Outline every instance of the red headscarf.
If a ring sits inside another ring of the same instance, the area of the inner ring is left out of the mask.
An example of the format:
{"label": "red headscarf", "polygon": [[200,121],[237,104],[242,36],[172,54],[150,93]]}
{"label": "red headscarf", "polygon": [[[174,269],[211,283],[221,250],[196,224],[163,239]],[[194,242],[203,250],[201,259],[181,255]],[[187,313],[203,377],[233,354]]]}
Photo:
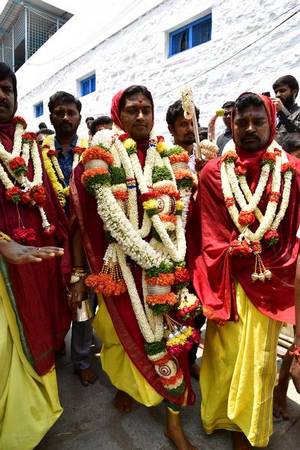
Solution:
{"label": "red headscarf", "polygon": [[[228,320],[237,320],[237,314],[234,283],[236,280],[241,284],[247,295],[259,311],[272,318],[286,322],[293,323],[295,319],[294,300],[294,286],[296,263],[299,247],[299,243],[295,236],[300,220],[300,165],[298,160],[288,154],[288,159],[294,162],[297,170],[292,182],[289,204],[285,216],[278,229],[279,241],[276,245],[269,247],[262,241],[263,250],[261,257],[266,267],[271,270],[273,275],[271,280],[264,283],[251,281],[251,274],[254,270],[255,256],[245,257],[232,256],[228,252],[229,245],[239,234],[226,208],[222,192],[220,168],[221,160],[217,158],[207,163],[200,175],[198,195],[189,226],[188,234],[191,238],[189,249],[189,263],[195,288],[203,303],[204,311],[208,318],[220,322]],[[271,100],[267,97],[259,95],[263,102],[267,112],[270,125],[270,137],[266,147],[253,152],[248,152],[244,149],[236,148],[241,163],[247,167],[247,180],[252,193],[256,187],[260,172],[260,161],[267,147],[274,137],[275,131],[275,111]],[[267,188],[258,207],[265,213],[268,198]],[[254,223],[255,229],[259,223]]]}
{"label": "red headscarf", "polygon": [[[143,86],[137,85],[133,85],[123,90],[121,90],[113,97],[111,107],[111,117],[114,123],[121,129],[123,129],[123,125],[121,121],[120,114],[120,101],[124,94],[126,94],[128,90],[134,87],[138,88],[142,88],[147,89]],[[153,118],[154,120],[154,105],[152,96],[150,92],[148,90],[149,99],[151,103],[152,107]]]}
{"label": "red headscarf", "polygon": [[112,100],[111,109],[111,117],[113,121],[118,127],[122,129],[122,125],[120,117],[119,104],[121,97],[122,97],[125,90],[121,90],[116,94],[115,94]]}
{"label": "red headscarf", "polygon": [[[250,92],[246,92],[242,94],[241,94],[236,101],[247,95],[254,95],[261,99],[263,102],[267,115],[270,128],[270,133],[268,141],[266,145],[267,148],[275,138],[276,130],[276,108],[273,102],[270,97],[260,94],[255,94]],[[232,112],[231,119],[231,126],[233,137],[233,141],[234,139],[234,120],[236,113],[236,108],[234,108]]]}

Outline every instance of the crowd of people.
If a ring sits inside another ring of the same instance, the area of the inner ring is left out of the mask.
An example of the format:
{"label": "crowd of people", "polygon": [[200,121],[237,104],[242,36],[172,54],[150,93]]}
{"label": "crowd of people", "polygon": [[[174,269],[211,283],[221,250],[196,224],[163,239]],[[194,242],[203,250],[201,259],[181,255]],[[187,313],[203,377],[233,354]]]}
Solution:
{"label": "crowd of people", "polygon": [[[191,450],[200,448],[185,435],[180,418],[184,406],[193,405],[195,398],[190,376],[200,379],[202,425],[208,435],[218,428],[232,431],[234,450],[267,447],[272,430],[273,393],[276,380],[276,352],[279,333],[283,323],[295,324],[295,340],[286,356],[276,393],[277,408],[284,416],[287,385],[290,371],[296,388],[300,393],[300,264],[299,254],[300,192],[300,109],[296,103],[299,88],[297,80],[289,74],[273,82],[274,95],[246,92],[233,101],[226,101],[207,129],[199,128],[200,145],[196,145],[195,126],[181,99],[176,101],[166,111],[166,121],[174,144],[170,146],[153,132],[154,100],[148,89],[140,85],[131,86],[113,96],[110,116],[86,117],[88,136],[78,136],[77,132],[81,119],[81,102],[70,93],[59,91],[50,96],[48,107],[52,129],[42,122],[37,133],[28,132],[24,118],[17,116],[17,85],[15,75],[7,65],[0,63],[0,265],[0,448],[4,450],[33,450],[62,413],[57,387],[55,359],[65,352],[65,337],[71,326],[71,355],[75,373],[84,387],[94,383],[98,377],[91,365],[91,348],[94,332],[101,340],[101,365],[116,390],[113,405],[122,413],[130,413],[134,401],[149,407],[164,402],[166,409],[165,434],[178,450]],[[207,318],[204,349],[200,370],[196,360],[201,328]],[[223,115],[225,132],[216,139],[214,127],[217,115]],[[199,122],[199,110],[195,107],[195,118]],[[83,308],[90,313],[82,320]]]}

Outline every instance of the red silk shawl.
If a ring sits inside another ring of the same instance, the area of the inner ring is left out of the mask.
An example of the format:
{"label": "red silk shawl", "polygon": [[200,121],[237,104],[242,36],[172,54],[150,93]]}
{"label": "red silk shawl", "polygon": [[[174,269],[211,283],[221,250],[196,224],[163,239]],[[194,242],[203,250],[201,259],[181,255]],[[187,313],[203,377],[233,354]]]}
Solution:
{"label": "red silk shawl", "polygon": [[[251,281],[251,274],[254,270],[254,256],[247,257],[231,256],[228,252],[229,245],[239,234],[226,208],[221,187],[221,176],[220,172],[221,158],[217,158],[207,163],[200,175],[197,199],[193,205],[188,231],[189,249],[189,264],[195,288],[203,304],[204,312],[209,319],[217,321],[221,323],[228,320],[237,320],[234,282],[237,280],[242,286],[251,301],[259,311],[273,319],[291,323],[295,322],[294,293],[294,286],[296,263],[299,247],[299,242],[296,238],[296,234],[300,220],[300,163],[289,154],[288,158],[296,167],[296,173],[293,178],[289,203],[285,216],[278,229],[279,241],[276,245],[269,247],[263,242],[263,250],[261,256],[266,267],[270,269],[273,275],[271,280],[264,283]],[[266,149],[261,149],[255,152],[250,152],[237,148],[239,159],[247,168],[247,180],[252,192],[255,190],[260,173],[260,161]],[[269,143],[273,140],[275,129],[275,118],[274,109],[270,100],[262,96],[265,105],[271,128]],[[263,213],[265,212],[271,180],[269,180],[267,187],[259,206]],[[259,223],[255,222],[253,230],[257,228]]]}

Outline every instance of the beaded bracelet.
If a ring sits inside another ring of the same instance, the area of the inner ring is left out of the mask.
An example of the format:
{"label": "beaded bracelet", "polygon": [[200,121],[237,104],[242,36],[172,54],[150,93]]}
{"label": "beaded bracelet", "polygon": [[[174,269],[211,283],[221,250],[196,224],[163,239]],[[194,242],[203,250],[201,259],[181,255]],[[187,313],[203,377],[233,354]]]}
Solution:
{"label": "beaded bracelet", "polygon": [[300,347],[296,346],[295,347],[294,345],[293,350],[289,351],[289,355],[295,358],[298,363],[300,364]]}

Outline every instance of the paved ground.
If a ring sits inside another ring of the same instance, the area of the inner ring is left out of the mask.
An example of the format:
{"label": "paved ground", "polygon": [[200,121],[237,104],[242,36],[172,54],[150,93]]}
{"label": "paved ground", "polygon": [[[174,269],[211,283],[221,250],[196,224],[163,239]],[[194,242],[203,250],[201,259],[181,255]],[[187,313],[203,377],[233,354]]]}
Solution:
{"label": "paved ground", "polygon": [[[174,448],[163,435],[164,407],[146,408],[136,404],[131,414],[123,415],[117,412],[111,403],[115,392],[106,376],[102,372],[97,358],[94,359],[93,363],[99,374],[99,379],[94,386],[82,387],[77,377],[74,376],[69,353],[58,361],[58,375],[61,400],[64,407],[64,413],[35,450],[100,450],[104,449],[113,450],[170,450]],[[272,450],[300,450],[300,396],[295,391],[291,383],[289,390],[289,408],[291,419],[287,421],[275,423],[275,430],[268,448]],[[199,420],[199,397],[198,395],[196,406],[186,409],[183,415],[184,428],[193,443],[201,450],[231,450],[230,433],[219,431],[209,438],[204,433]],[[196,381],[194,385],[195,392],[199,391]]]}

